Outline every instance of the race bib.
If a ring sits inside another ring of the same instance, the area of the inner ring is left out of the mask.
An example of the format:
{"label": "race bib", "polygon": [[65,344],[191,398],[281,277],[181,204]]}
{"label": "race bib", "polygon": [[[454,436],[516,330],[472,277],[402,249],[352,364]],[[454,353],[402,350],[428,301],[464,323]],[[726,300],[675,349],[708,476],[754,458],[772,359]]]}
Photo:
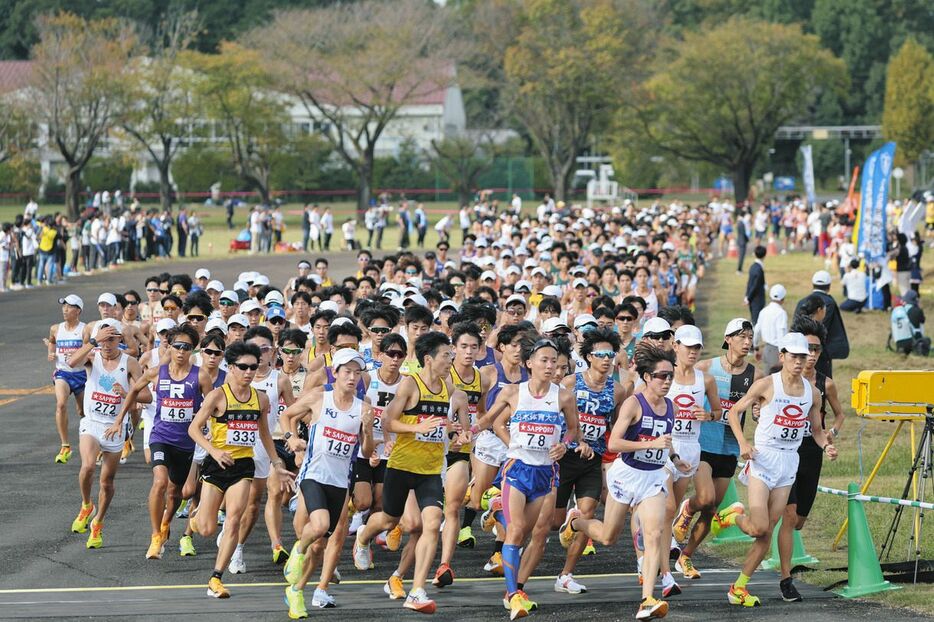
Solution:
{"label": "race bib", "polygon": [[805,435],[805,431],[810,432],[810,428],[808,418],[808,414],[798,404],[787,404],[782,408],[781,412],[774,417],[772,429],[772,439],[779,444],[794,446],[798,445]]}
{"label": "race bib", "polygon": [[374,439],[379,439],[380,441],[383,437],[382,420],[382,416],[383,408],[373,407],[372,410],[374,418],[373,421],[373,433]]}
{"label": "race bib", "polygon": [[163,398],[161,402],[160,415],[161,420],[168,423],[188,423],[192,421],[194,413],[193,410],[194,400],[190,399],[167,398]]}
{"label": "race bib", "polygon": [[694,440],[699,436],[700,430],[699,424],[693,411],[696,403],[694,397],[688,394],[679,394],[672,399],[675,409],[675,418],[672,433],[672,437],[684,440]]}
{"label": "race bib", "polygon": [[122,398],[118,395],[110,394],[98,391],[94,391],[91,396],[92,408],[93,413],[108,418],[115,418],[118,412],[118,408],[122,402]]}
{"label": "race bib", "polygon": [[554,424],[547,424],[528,422],[519,422],[518,430],[522,447],[534,451],[548,451],[556,444],[558,431]]}
{"label": "race bib", "polygon": [[732,401],[732,400],[720,398],[721,409],[721,416],[718,422],[725,425],[729,425],[728,412],[733,406],[735,402]]}
{"label": "race bib", "polygon": [[[634,452],[633,456],[637,460],[646,464],[659,465],[663,465],[667,462],[669,451],[664,448],[647,448]],[[647,442],[655,440],[657,437],[640,434],[638,438],[638,442]]]}
{"label": "race bib", "polygon": [[278,404],[276,419],[278,420],[286,409],[287,407],[284,401],[280,398]]}
{"label": "race bib", "polygon": [[581,412],[579,415],[579,423],[583,439],[588,443],[598,442],[605,436],[607,428],[606,422],[606,418],[595,414]]}
{"label": "race bib", "polygon": [[[415,433],[415,439],[419,441],[431,443],[443,443],[445,439],[444,432],[444,425],[439,425],[427,434],[423,433]],[[419,415],[417,423],[420,423],[425,420],[433,417],[431,416],[423,415]]]}
{"label": "race bib", "polygon": [[227,428],[226,444],[231,446],[250,447],[255,446],[257,438],[259,425],[258,421],[236,421],[228,421]]}
{"label": "race bib", "polygon": [[326,426],[323,431],[322,438],[324,442],[326,451],[329,455],[340,458],[348,458],[353,450],[357,443],[357,434],[344,432],[344,431]]}

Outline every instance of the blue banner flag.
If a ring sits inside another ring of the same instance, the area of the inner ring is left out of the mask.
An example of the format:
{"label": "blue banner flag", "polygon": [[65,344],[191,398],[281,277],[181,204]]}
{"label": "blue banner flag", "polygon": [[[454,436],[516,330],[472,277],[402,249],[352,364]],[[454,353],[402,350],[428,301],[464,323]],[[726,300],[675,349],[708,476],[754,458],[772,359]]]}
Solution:
{"label": "blue banner flag", "polygon": [[886,207],[888,196],[889,181],[892,170],[896,143],[888,142],[868,157],[862,170],[861,189],[859,212],[859,225],[857,243],[857,253],[870,261],[884,261],[886,253]]}

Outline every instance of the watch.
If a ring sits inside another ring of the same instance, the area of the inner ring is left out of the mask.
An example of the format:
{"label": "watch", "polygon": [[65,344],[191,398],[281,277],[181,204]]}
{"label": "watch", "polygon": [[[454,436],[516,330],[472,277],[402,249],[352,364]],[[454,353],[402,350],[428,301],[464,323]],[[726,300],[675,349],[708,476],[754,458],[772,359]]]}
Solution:
{"label": "watch", "polygon": [[288,431],[284,433],[283,438],[284,440],[288,441],[293,435],[290,431]]}
{"label": "watch", "polygon": [[90,339],[89,337],[89,343],[94,347],[98,347],[98,342],[95,337],[91,337]]}

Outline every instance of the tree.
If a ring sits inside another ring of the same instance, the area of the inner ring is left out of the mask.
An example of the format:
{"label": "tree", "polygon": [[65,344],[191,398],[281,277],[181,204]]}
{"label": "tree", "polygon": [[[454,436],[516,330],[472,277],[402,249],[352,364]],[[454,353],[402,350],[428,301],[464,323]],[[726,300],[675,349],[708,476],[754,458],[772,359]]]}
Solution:
{"label": "tree", "polygon": [[473,192],[477,187],[477,181],[481,175],[492,167],[495,154],[492,141],[485,135],[476,136],[466,135],[447,137],[441,141],[433,140],[431,144],[434,152],[433,164],[447,181],[458,197],[459,204],[464,205],[469,204]]}
{"label": "tree", "polygon": [[609,122],[623,95],[646,75],[653,37],[652,33],[658,31],[655,16],[647,1],[640,0],[526,0],[518,20],[518,30],[509,40],[513,43],[505,50],[503,99],[509,111],[527,130],[534,145],[545,160],[556,199],[564,199],[579,154],[591,143],[593,133]]}
{"label": "tree", "polygon": [[122,129],[143,146],[159,173],[160,206],[167,211],[172,205],[171,164],[181,145],[180,135],[184,133],[184,124],[193,118],[195,102],[190,93],[192,82],[191,72],[179,64],[179,54],[190,45],[199,28],[199,20],[196,13],[172,12],[160,23],[152,35],[148,56],[135,58],[129,77],[131,103],[122,122]]}
{"label": "tree", "polygon": [[342,3],[325,9],[290,11],[276,14],[272,23],[251,33],[246,41],[263,54],[280,90],[297,97],[311,120],[331,143],[337,153],[358,176],[358,209],[366,210],[372,192],[375,148],[384,130],[404,106],[421,102],[443,101],[446,89],[455,79],[454,63],[459,56],[460,43],[445,17],[444,10],[423,0],[400,0],[394,2],[370,1],[356,3]]}
{"label": "tree", "polygon": [[48,144],[60,152],[67,166],[65,185],[66,204],[72,218],[77,218],[79,211],[78,195],[81,172],[122,110],[124,102],[124,73],[137,41],[133,28],[119,20],[111,19],[88,21],[67,12],[52,16],[46,15],[38,18],[39,42],[33,50],[34,63],[31,84],[26,97],[33,121],[45,130]]}
{"label": "tree", "polygon": [[198,74],[195,83],[195,92],[200,102],[200,107],[215,125],[216,137],[226,146],[237,175],[259,193],[262,201],[267,204],[270,199],[270,172],[275,154],[287,141],[287,126],[289,122],[286,112],[286,106],[280,95],[272,91],[270,77],[257,53],[234,43],[222,43],[219,55],[190,52],[183,55],[183,63]]}
{"label": "tree", "polygon": [[25,102],[17,102],[11,94],[8,98],[0,99],[0,163],[3,163],[28,151],[32,148],[35,135],[35,128],[30,122],[26,110]]}
{"label": "tree", "polygon": [[646,82],[621,116],[621,132],[632,132],[655,148],[682,158],[714,164],[731,171],[737,200],[746,200],[753,170],[759,159],[773,142],[777,128],[804,113],[823,88],[842,92],[846,84],[845,64],[822,48],[816,36],[803,34],[799,26],[775,24],[735,17],[722,25],[702,33],[688,33],[658,60],[658,71]]}
{"label": "tree", "polygon": [[888,64],[883,117],[883,133],[885,138],[899,143],[895,158],[909,164],[915,164],[924,151],[934,146],[934,57],[914,39],[908,39]]}

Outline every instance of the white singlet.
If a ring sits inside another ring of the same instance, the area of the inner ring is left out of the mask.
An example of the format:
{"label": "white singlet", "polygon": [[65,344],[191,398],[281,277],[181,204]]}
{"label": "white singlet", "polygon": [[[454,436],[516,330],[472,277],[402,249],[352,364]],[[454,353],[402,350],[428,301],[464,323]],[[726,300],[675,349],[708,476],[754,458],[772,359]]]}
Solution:
{"label": "white singlet", "polygon": [[785,392],[780,372],[772,374],[773,396],[769,403],[761,407],[759,419],[755,433],[754,442],[757,449],[765,448],[783,451],[797,451],[803,439],[810,410],[813,403],[812,389],[809,381],[803,377],[804,395],[798,397],[790,396]]}
{"label": "white singlet", "polygon": [[81,368],[73,368],[67,362],[68,357],[83,346],[83,332],[86,326],[84,322],[79,322],[76,328],[72,330],[68,329],[65,322],[61,322],[57,328],[55,340],[56,370],[71,372],[83,371]]}
{"label": "white singlet", "polygon": [[[394,398],[403,378],[401,374],[395,384],[388,384],[380,378],[379,369],[371,374],[371,381],[366,394],[372,404],[374,417],[373,428],[373,438],[377,446],[376,450],[381,460],[389,458],[385,451],[385,442],[392,440],[393,434],[387,439],[382,427],[382,414],[385,409]],[[369,456],[364,456],[361,449],[357,456],[369,459]]]}
{"label": "white singlet", "polygon": [[323,394],[321,413],[318,419],[309,429],[308,448],[297,481],[312,480],[321,484],[344,488],[350,487],[353,461],[358,452],[358,447],[362,413],[363,401],[354,396],[349,410],[339,410],[334,401],[334,390],[326,390]]}
{"label": "white singlet", "polygon": [[517,407],[509,422],[510,440],[507,452],[507,459],[517,459],[528,465],[546,466],[554,463],[549,454],[550,449],[559,443],[565,426],[565,421],[560,409],[559,398],[559,385],[551,383],[548,391],[543,397],[537,398],[530,393],[528,381],[519,384]]}
{"label": "white singlet", "polygon": [[99,351],[94,351],[84,394],[84,407],[85,417],[93,421],[108,425],[112,425],[122,406],[123,398],[113,390],[114,385],[119,384],[125,391],[129,391],[128,368],[128,355],[121,353],[116,367],[111,371],[104,369],[104,360]]}

